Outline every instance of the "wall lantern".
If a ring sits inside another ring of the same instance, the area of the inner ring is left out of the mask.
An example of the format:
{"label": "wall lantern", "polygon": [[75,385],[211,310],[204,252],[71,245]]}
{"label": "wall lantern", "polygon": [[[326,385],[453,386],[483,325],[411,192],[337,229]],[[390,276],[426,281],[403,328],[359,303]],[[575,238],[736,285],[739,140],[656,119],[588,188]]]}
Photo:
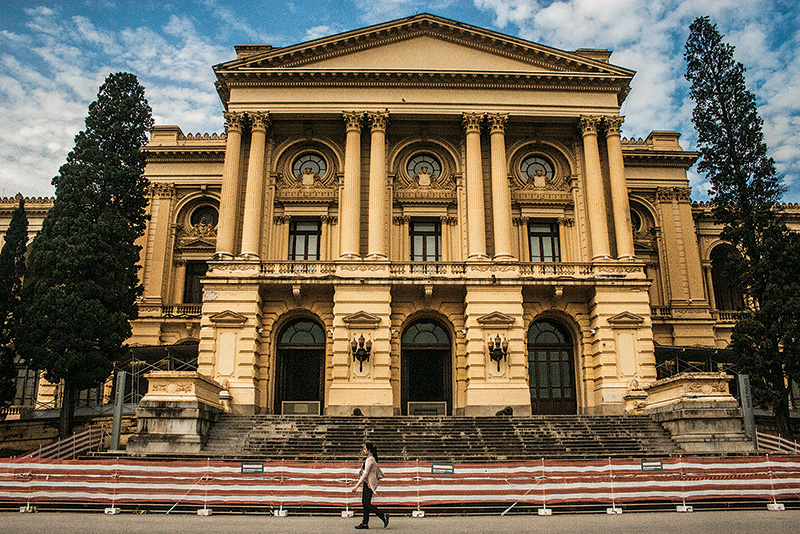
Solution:
{"label": "wall lantern", "polygon": [[365,340],[365,339],[362,333],[357,340],[354,336],[351,342],[351,347],[354,361],[358,361],[360,365],[359,372],[363,372],[363,362],[368,361],[372,347],[372,340]]}
{"label": "wall lantern", "polygon": [[494,339],[490,337],[487,343],[490,357],[492,361],[496,361],[498,372],[500,372],[500,361],[506,358],[508,353],[508,342],[507,338],[501,339],[498,333]]}

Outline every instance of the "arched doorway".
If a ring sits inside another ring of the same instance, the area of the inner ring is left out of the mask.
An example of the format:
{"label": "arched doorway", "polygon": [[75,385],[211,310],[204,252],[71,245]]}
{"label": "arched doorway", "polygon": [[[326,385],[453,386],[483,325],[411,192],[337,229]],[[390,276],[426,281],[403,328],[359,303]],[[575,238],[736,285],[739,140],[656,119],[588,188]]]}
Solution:
{"label": "arched doorway", "polygon": [[401,392],[402,414],[409,414],[409,403],[424,403],[419,405],[413,404],[411,412],[417,415],[436,414],[436,403],[444,403],[445,415],[451,412],[451,341],[447,331],[439,324],[428,319],[415,322],[404,331],[401,341]]}
{"label": "arched doorway", "polygon": [[304,318],[291,321],[282,330],[278,338],[276,364],[275,413],[300,413],[293,409],[284,410],[284,402],[298,403],[319,401],[321,411],[324,392],[325,335],[322,326],[310,319]]}
{"label": "arched doorway", "polygon": [[529,384],[533,414],[576,414],[577,404],[573,360],[574,351],[570,335],[562,325],[552,320],[544,319],[534,322],[528,332],[528,358]]}

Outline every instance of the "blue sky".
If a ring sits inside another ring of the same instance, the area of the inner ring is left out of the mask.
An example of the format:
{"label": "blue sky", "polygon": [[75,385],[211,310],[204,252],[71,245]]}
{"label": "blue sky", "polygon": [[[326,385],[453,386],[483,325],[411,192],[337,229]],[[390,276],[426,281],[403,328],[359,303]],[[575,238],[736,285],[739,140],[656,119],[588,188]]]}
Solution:
{"label": "blue sky", "polygon": [[[638,71],[621,113],[625,116],[624,137],[645,137],[651,130],[675,130],[682,133],[682,146],[693,150],[696,137],[691,121],[692,102],[688,97],[682,56],[689,25],[696,16],[709,15],[736,48],[736,58],[746,66],[748,88],[757,95],[766,141],[789,190],[784,200],[800,203],[800,75],[800,11],[795,0],[437,0],[296,0],[292,1],[150,0],[127,1],[99,0],[51,1],[4,0],[0,25],[0,157],[0,198],[21,192],[27,196],[49,196],[54,192],[50,182],[72,147],[75,134],[82,129],[87,109],[107,73],[123,70],[135,73],[144,86],[157,124],[179,124],[185,133],[222,132],[222,108],[215,90],[212,65],[235,58],[234,44],[260,43],[284,46],[418,13],[427,12],[562,49],[605,48],[614,51],[610,62]],[[704,200],[708,181],[690,171],[694,200]]]}

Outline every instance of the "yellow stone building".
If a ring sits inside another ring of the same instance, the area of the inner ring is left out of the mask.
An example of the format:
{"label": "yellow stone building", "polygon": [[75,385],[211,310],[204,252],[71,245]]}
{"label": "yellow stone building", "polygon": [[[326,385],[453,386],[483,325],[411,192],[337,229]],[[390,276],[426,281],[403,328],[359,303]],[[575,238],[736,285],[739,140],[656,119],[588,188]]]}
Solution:
{"label": "yellow stone building", "polygon": [[[198,373],[220,384],[233,413],[301,413],[350,414],[357,408],[366,415],[422,414],[491,415],[508,406],[516,413],[621,413],[629,392],[656,381],[656,355],[662,347],[725,348],[739,301],[713,276],[712,257],[726,252],[708,206],[691,202],[687,173],[699,154],[681,149],[677,132],[654,131],[645,139],[622,139],[620,110],[635,72],[609,63],[609,50],[564,51],[427,14],[423,14],[290,46],[241,45],[232,61],[213,66],[224,110],[224,134],[186,134],[177,126],[155,126],[148,146],[146,176],[152,183],[147,232],[141,241],[144,292],[130,345],[148,347],[198,343]],[[5,199],[2,218],[6,225],[13,199]]]}

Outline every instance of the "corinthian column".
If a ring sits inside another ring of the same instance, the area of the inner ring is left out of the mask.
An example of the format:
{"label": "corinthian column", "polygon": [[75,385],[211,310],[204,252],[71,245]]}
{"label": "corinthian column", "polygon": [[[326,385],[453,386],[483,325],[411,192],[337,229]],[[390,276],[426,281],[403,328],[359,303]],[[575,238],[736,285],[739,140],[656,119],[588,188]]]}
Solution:
{"label": "corinthian column", "polygon": [[386,128],[388,120],[388,113],[384,112],[368,113],[371,130],[370,164],[369,177],[369,207],[368,230],[368,256],[374,259],[383,259],[387,258],[386,241],[386,234],[390,225],[386,217],[386,189],[385,154],[386,150],[385,139]]}
{"label": "corinthian column", "polygon": [[361,128],[362,114],[355,112],[345,112],[344,117],[346,125],[346,138],[343,186],[342,198],[340,200],[340,258],[350,259],[359,257],[360,227],[360,182]]}
{"label": "corinthian column", "polygon": [[597,133],[597,128],[599,120],[597,117],[581,116],[579,124],[583,139],[587,192],[588,212],[591,235],[592,255],[592,260],[609,259],[610,255],[608,230],[607,226],[604,189],[602,179]]}
{"label": "corinthian column", "polygon": [[226,125],[226,148],[223,171],[218,230],[216,245],[216,258],[221,259],[231,259],[234,255],[234,237],[236,233],[236,216],[238,209],[237,202],[240,183],[240,162],[241,140],[244,116],[240,113],[225,113]]}
{"label": "corinthian column", "polygon": [[506,163],[506,151],[504,133],[505,124],[508,118],[508,114],[489,114],[491,157],[492,203],[493,209],[495,260],[506,260],[513,259],[511,234],[512,230],[511,203]]}
{"label": "corinthian column", "polygon": [[474,113],[463,113],[463,123],[466,133],[466,178],[468,250],[468,260],[481,260],[486,258],[484,198],[480,138],[480,124],[483,116]]}
{"label": "corinthian column", "polygon": [[263,197],[264,185],[264,159],[266,139],[266,133],[269,123],[269,115],[265,113],[250,114],[251,124],[251,142],[247,176],[242,239],[242,257],[259,259],[264,201]]}
{"label": "corinthian column", "polygon": [[612,202],[613,209],[617,250],[617,258],[634,259],[634,250],[627,185],[625,177],[620,135],[620,128],[624,118],[617,116],[604,117],[605,122]]}

